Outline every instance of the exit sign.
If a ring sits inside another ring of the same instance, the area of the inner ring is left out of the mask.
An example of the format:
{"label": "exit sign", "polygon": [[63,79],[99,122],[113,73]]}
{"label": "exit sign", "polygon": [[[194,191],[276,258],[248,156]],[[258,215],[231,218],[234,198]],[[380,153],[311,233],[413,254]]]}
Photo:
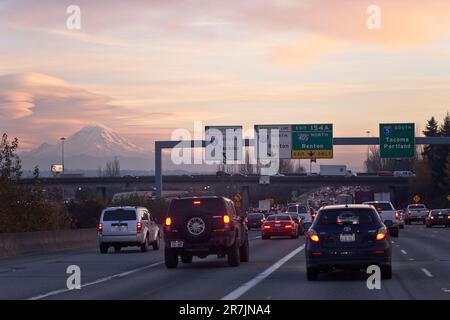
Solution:
{"label": "exit sign", "polygon": [[381,158],[411,158],[415,156],[415,123],[399,123],[395,124],[379,124],[380,136],[380,152]]}

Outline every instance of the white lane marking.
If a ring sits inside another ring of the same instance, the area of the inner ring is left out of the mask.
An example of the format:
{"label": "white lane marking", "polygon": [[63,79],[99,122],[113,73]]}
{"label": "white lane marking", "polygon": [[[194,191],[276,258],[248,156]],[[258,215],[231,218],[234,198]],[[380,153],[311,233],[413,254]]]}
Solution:
{"label": "white lane marking", "polygon": [[395,241],[391,240],[392,244],[395,244]]}
{"label": "white lane marking", "polygon": [[256,240],[261,238],[261,236],[258,236],[251,239],[252,240]]}
{"label": "white lane marking", "polygon": [[[124,277],[134,273],[158,266],[164,263],[165,262],[161,261],[156,263],[146,266],[128,271],[110,276],[98,279],[94,281],[86,283],[81,285],[81,288],[97,284],[108,281],[114,279]],[[65,288],[67,289],[62,289],[53,291],[33,297],[32,297],[27,300],[38,300],[57,295],[63,293],[67,292],[72,291],[74,291],[69,289]]]}
{"label": "white lane marking", "polygon": [[400,245],[396,245],[396,247],[400,247]]}
{"label": "white lane marking", "polygon": [[409,261],[415,261],[415,259],[414,258],[410,258]]}
{"label": "white lane marking", "polygon": [[434,277],[433,276],[430,271],[429,272],[426,268],[422,268],[421,270],[426,276],[432,278],[430,277]]}
{"label": "white lane marking", "polygon": [[406,255],[407,255],[407,252],[405,250],[401,250],[402,253]]}
{"label": "white lane marking", "polygon": [[442,288],[442,291],[446,293],[450,293],[450,289],[444,288]]}
{"label": "white lane marking", "polygon": [[302,251],[305,247],[304,243],[303,245],[299,247],[275,263],[267,269],[261,273],[256,276],[256,277],[245,283],[241,286],[222,298],[221,300],[236,300],[248,291],[257,285],[269,276],[278,269],[284,264],[296,255]]}

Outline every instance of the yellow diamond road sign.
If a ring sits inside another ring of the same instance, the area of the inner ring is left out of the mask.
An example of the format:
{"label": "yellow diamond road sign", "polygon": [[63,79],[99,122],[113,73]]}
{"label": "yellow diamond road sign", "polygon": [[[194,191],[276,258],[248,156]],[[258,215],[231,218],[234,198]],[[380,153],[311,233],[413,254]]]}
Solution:
{"label": "yellow diamond road sign", "polygon": [[421,199],[419,195],[415,195],[413,198],[413,199],[415,203],[419,203]]}

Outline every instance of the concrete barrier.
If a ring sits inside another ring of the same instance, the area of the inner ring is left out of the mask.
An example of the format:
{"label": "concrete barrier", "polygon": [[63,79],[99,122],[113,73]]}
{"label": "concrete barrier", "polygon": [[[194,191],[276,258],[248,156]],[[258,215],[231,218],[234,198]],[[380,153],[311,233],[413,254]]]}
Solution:
{"label": "concrete barrier", "polygon": [[58,251],[58,250],[82,248],[92,247],[97,245],[97,228],[91,229],[74,229],[64,230],[46,231],[15,233],[0,233],[0,257],[5,257],[36,253]]}

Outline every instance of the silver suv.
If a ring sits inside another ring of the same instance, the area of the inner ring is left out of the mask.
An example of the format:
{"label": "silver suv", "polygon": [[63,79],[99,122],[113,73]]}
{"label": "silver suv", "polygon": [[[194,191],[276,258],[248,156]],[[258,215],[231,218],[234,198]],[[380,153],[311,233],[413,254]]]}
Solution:
{"label": "silver suv", "polygon": [[106,254],[112,245],[117,253],[122,247],[133,246],[139,246],[142,252],[146,252],[151,244],[154,250],[159,250],[161,234],[160,230],[154,219],[148,210],[143,207],[111,207],[103,210],[98,227],[98,238],[101,253]]}

